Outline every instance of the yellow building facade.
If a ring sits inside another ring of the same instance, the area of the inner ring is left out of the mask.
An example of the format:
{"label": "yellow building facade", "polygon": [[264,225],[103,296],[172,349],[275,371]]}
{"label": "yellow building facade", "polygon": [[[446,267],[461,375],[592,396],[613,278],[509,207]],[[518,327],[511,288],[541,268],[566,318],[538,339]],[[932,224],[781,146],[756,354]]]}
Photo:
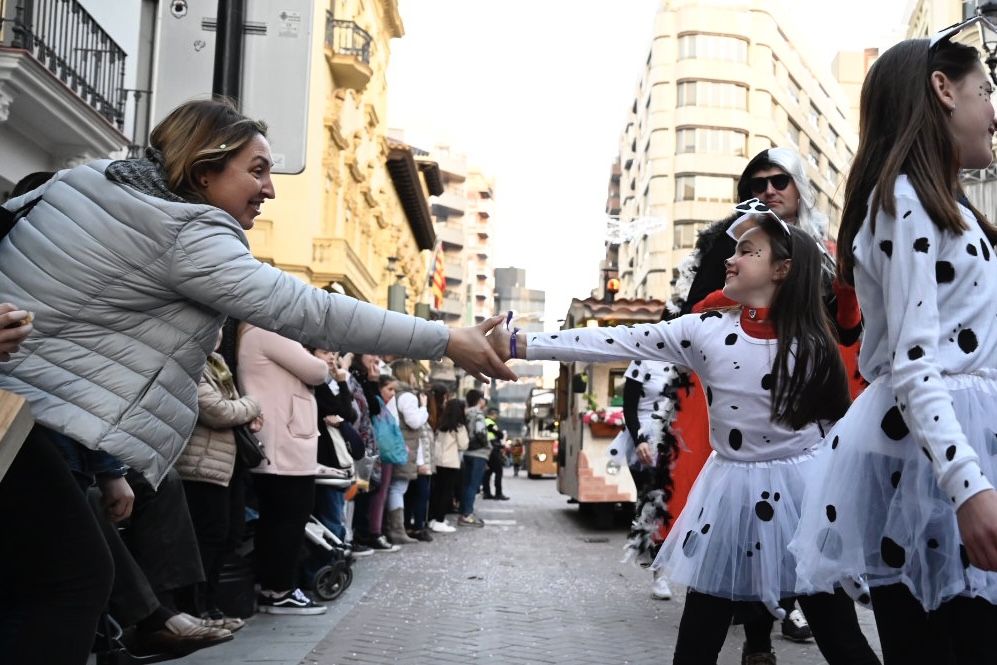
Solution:
{"label": "yellow building facade", "polygon": [[388,138],[386,73],[392,40],[403,36],[404,30],[396,0],[335,0],[315,3],[305,168],[301,174],[274,176],[277,199],[267,203],[249,236],[254,255],[318,287],[328,288],[386,307],[389,286],[397,281],[406,286],[409,296],[405,309],[411,312],[426,283],[427,263],[436,238],[426,199],[430,193],[426,175],[433,165],[416,163],[411,147]]}

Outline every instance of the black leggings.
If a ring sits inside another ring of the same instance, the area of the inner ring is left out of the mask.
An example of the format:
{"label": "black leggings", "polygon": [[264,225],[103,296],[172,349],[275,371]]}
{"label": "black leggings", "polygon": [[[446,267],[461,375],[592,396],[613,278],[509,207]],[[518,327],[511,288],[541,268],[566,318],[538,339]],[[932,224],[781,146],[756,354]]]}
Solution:
{"label": "black leggings", "polygon": [[979,598],[958,597],[941,605],[937,610],[927,612],[903,584],[872,588],[873,607],[886,665],[916,665],[922,663],[934,665],[988,665],[995,662],[995,653],[991,630],[997,625],[997,607]]}
{"label": "black leggings", "polygon": [[0,484],[0,520],[5,534],[0,541],[0,659],[6,665],[17,665],[44,662],[48,665],[81,665],[86,663],[94,638],[98,618],[107,603],[113,580],[113,564],[104,538],[84,495],[66,463],[47,436],[45,428],[36,425]]}
{"label": "black leggings", "polygon": [[[869,645],[859,627],[852,600],[840,589],[834,594],[819,594],[803,596],[798,599],[823,656],[830,665],[879,665],[879,660]],[[702,665],[715,664],[726,637],[735,609],[735,601],[700,593],[690,589],[687,593],[673,661],[673,665]]]}
{"label": "black leggings", "polygon": [[447,514],[452,508],[453,497],[455,492],[459,489],[461,482],[461,469],[455,468],[437,467],[431,483],[431,498],[430,519],[443,523]]}
{"label": "black leggings", "polygon": [[258,580],[263,590],[282,592],[297,588],[298,564],[305,537],[304,529],[314,505],[314,476],[286,476],[258,473],[252,475],[257,497],[259,512],[254,541]]}

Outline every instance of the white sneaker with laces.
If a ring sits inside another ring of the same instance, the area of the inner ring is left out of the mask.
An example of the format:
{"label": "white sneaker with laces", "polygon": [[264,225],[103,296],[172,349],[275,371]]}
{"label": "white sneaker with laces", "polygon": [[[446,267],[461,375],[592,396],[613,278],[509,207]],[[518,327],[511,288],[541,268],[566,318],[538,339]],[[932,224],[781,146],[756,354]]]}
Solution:
{"label": "white sneaker with laces", "polygon": [[434,520],[430,520],[428,524],[430,530],[436,533],[452,533],[456,531],[455,527],[451,526],[445,522],[439,522]]}
{"label": "white sneaker with laces", "polygon": [[663,574],[655,573],[655,577],[652,586],[652,590],[651,594],[652,598],[659,600],[668,600],[672,599],[672,592],[668,583],[667,577]]}

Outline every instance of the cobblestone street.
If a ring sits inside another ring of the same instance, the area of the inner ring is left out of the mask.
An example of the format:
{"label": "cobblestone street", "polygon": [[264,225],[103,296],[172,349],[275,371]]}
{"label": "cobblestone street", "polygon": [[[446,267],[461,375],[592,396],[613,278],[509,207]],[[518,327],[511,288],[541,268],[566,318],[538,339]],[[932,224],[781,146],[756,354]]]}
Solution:
{"label": "cobblestone street", "polygon": [[[392,663],[611,664],[622,663],[645,664],[670,662],[682,606],[681,589],[673,601],[654,601],[649,596],[650,572],[619,563],[626,525],[610,531],[595,531],[557,491],[553,480],[531,480],[506,478],[507,502],[479,501],[479,514],[491,524],[483,529],[462,529],[453,535],[439,535],[433,543],[408,546],[399,554],[380,554],[357,561],[353,586],[320,617],[254,616],[232,642],[194,654],[182,662],[191,664],[262,663],[339,665]],[[780,665],[824,663],[814,643],[799,645],[782,639],[777,627],[773,639]],[[720,661],[721,665],[740,664],[741,629],[731,629]],[[871,613],[860,609],[860,619],[874,647],[879,650]]]}

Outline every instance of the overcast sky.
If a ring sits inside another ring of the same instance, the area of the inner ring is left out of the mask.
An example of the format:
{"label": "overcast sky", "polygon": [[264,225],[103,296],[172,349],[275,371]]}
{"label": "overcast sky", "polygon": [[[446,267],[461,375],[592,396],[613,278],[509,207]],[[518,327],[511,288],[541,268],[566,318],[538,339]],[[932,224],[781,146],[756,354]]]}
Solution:
{"label": "overcast sky", "polygon": [[[657,0],[398,0],[407,34],[393,43],[389,73],[389,125],[405,129],[408,142],[430,148],[437,137],[465,152],[496,179],[495,267],[512,265],[526,269],[529,287],[547,290],[547,328],[556,328],[572,297],[586,297],[595,284],[597,263],[603,255],[604,211],[609,172],[629,105],[648,52]],[[890,44],[903,19],[908,0],[797,0],[794,21],[815,38],[809,45],[819,66],[828,68],[835,51]]]}

